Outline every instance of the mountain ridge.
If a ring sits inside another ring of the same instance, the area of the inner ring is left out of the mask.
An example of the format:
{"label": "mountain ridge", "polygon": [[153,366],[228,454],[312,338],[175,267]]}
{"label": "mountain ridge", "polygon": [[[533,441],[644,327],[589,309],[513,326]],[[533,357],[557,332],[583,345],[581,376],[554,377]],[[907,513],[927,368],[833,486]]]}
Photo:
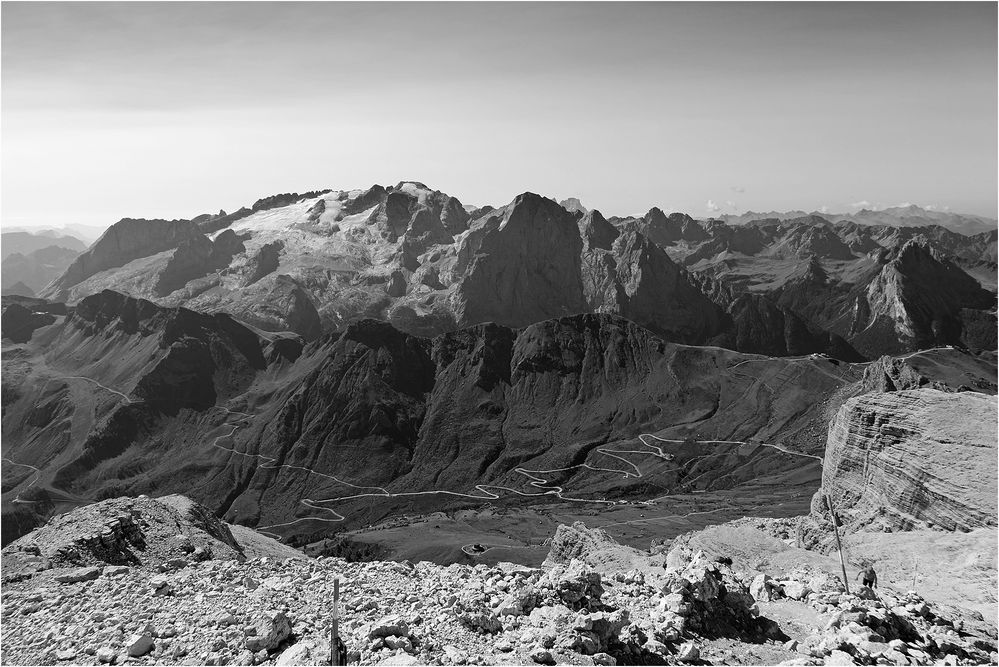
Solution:
{"label": "mountain ridge", "polygon": [[[726,285],[733,294],[756,293],[786,309],[808,329],[841,337],[849,348],[855,331],[843,326],[853,305],[844,303],[833,317],[820,317],[780,299],[786,282],[794,280],[794,262],[810,262],[844,293],[863,288],[892,253],[914,238],[924,238],[960,268],[991,287],[995,280],[996,233],[967,237],[936,227],[877,227],[829,221],[813,215],[790,221],[765,220],[737,227],[653,208],[642,218],[606,218],[570,200],[570,210],[542,196],[525,192],[504,207],[467,210],[457,199],[411,180],[390,187],[374,186],[366,190],[287,193],[264,198],[232,214],[204,215],[190,221],[120,221],[43,293],[44,297],[71,302],[109,287],[170,306],[183,304],[202,311],[225,310],[252,326],[274,331],[291,330],[309,339],[365,317],[378,317],[415,334],[431,336],[487,320],[513,326],[578,312],[612,312],[634,320],[678,342],[736,345],[748,353],[765,349],[737,330],[728,308],[732,299],[702,289],[712,280]],[[982,329],[995,309],[981,303],[953,319],[969,319],[969,328]],[[909,344],[888,340],[864,353],[878,355]],[[945,342],[972,345],[953,332]],[[772,275],[768,286],[755,284]]]}

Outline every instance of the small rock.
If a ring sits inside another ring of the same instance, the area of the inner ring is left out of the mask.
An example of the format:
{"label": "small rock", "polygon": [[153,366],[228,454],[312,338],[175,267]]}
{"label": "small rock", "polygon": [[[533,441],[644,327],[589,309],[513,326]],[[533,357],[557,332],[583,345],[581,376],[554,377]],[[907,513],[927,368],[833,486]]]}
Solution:
{"label": "small rock", "polygon": [[750,586],[750,593],[757,601],[772,601],[773,595],[775,589],[770,576],[765,574],[759,574],[753,580]]}
{"label": "small rock", "polygon": [[309,640],[295,642],[296,643],[282,652],[277,659],[275,664],[279,666],[302,665],[330,665],[330,647],[328,642]]}
{"label": "small rock", "polygon": [[794,580],[783,582],[783,590],[786,597],[796,600],[801,600],[807,597],[811,590],[804,584]]}
{"label": "small rock", "polygon": [[151,588],[153,589],[154,595],[161,596],[170,596],[174,594],[175,589],[172,583],[165,577],[158,576],[152,578],[149,582]]}
{"label": "small rock", "polygon": [[409,628],[408,624],[403,617],[397,614],[393,614],[384,617],[372,624],[368,630],[367,635],[369,639],[373,639],[381,637],[398,636],[409,636]]}
{"label": "small rock", "polygon": [[292,624],[284,612],[269,612],[256,617],[252,623],[254,635],[246,637],[245,642],[246,649],[255,652],[262,650],[272,650],[278,647],[292,632]]}
{"label": "small rock", "polygon": [[606,653],[601,652],[593,654],[592,658],[594,665],[610,666],[612,667],[617,665],[617,660],[612,656]]}
{"label": "small rock", "polygon": [[466,612],[460,616],[460,621],[469,628],[487,634],[492,634],[502,630],[502,624],[494,613],[483,610],[475,612]]}
{"label": "small rock", "polygon": [[847,666],[856,664],[851,655],[841,650],[833,650],[824,660],[824,665],[839,666]]}
{"label": "small rock", "polygon": [[544,648],[538,647],[530,653],[531,659],[536,663],[546,665],[552,665],[556,663],[550,650]]}
{"label": "small rock", "polygon": [[464,665],[467,661],[467,656],[457,648],[451,645],[448,645],[443,648],[444,655],[455,665]]}
{"label": "small rock", "polygon": [[677,659],[685,663],[691,663],[696,661],[700,658],[699,648],[694,644],[690,642],[682,644],[677,654]]}
{"label": "small rock", "polygon": [[130,657],[140,657],[146,654],[152,650],[154,645],[152,636],[148,634],[137,635],[130,636],[126,641],[125,646],[127,653]]}
{"label": "small rock", "polygon": [[101,568],[92,566],[88,567],[73,568],[62,572],[54,577],[57,582],[64,583],[73,583],[97,579],[101,574]]}
{"label": "small rock", "polygon": [[413,646],[411,640],[407,637],[385,637],[385,644],[389,649],[396,650],[402,650],[408,652],[412,650]]}
{"label": "small rock", "polygon": [[896,649],[890,649],[881,654],[881,658],[888,660],[890,664],[897,665],[904,665],[909,664],[905,655]]}
{"label": "small rock", "polygon": [[102,647],[97,650],[96,655],[98,662],[111,664],[114,663],[116,655],[117,655],[115,650],[108,647]]}
{"label": "small rock", "polygon": [[[234,659],[233,664],[244,667],[249,666],[254,664],[254,655],[251,651],[244,649]],[[298,665],[303,663],[294,663]]]}

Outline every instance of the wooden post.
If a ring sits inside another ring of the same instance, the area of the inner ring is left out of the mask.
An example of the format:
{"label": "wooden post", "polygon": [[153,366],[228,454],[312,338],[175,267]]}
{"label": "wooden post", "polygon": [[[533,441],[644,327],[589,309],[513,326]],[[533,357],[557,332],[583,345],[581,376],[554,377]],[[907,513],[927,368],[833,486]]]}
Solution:
{"label": "wooden post", "polygon": [[838,530],[838,521],[832,504],[830,495],[828,493],[824,493],[831,516],[833,524],[835,537],[837,543],[846,593],[849,594],[849,580],[846,569],[842,546]]}
{"label": "wooden post", "polygon": [[338,577],[334,579],[333,610],[333,614],[331,634],[331,665],[337,666],[341,665],[343,657],[338,650],[339,642],[339,609],[338,605],[339,599],[339,585],[340,581]]}

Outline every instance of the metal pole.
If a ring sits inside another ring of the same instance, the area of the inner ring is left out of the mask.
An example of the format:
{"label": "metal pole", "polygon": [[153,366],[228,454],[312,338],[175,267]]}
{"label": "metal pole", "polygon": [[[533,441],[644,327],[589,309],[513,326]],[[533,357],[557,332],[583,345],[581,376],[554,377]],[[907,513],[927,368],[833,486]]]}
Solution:
{"label": "metal pole", "polygon": [[338,606],[339,598],[339,578],[334,578],[334,585],[333,608],[333,619],[331,637],[331,665],[340,666],[342,657],[339,651],[339,610]]}
{"label": "metal pole", "polygon": [[839,557],[840,559],[846,593],[849,594],[849,581],[843,555],[843,551],[838,530],[838,524],[835,512],[832,504],[830,494],[824,493],[831,516],[834,529],[835,538],[839,552]]}

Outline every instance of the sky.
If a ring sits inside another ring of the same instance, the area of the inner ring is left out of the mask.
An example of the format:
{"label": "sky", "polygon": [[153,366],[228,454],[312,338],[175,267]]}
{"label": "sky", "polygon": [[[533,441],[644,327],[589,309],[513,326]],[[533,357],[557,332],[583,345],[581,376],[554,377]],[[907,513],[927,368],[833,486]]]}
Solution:
{"label": "sky", "polygon": [[995,217],[997,212],[997,4],[991,3],[21,3],[4,2],[0,10],[0,221],[4,226],[82,224],[108,225],[123,217],[189,218],[204,212],[231,211],[270,194],[326,188],[351,189],[415,179],[474,205],[503,205],[525,190],[560,199],[572,196],[610,216],[640,214],[654,206],[699,215],[792,209],[841,211],[908,202]]}

